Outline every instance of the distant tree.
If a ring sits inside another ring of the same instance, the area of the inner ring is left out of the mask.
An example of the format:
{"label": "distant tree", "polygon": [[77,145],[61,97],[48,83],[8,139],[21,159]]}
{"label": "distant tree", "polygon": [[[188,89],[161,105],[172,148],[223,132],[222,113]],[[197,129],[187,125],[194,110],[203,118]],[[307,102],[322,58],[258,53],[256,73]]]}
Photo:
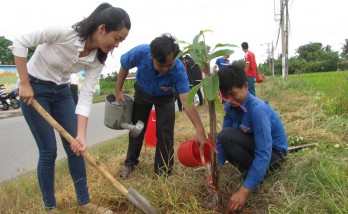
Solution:
{"label": "distant tree", "polygon": [[[14,65],[14,57],[11,51],[8,47],[8,46],[12,45],[12,42],[4,37],[5,36],[0,36],[0,64],[5,65]],[[29,60],[32,56],[34,53],[36,49],[36,47],[30,47],[32,48],[28,48],[28,53],[27,60]]]}
{"label": "distant tree", "polygon": [[340,55],[341,59],[346,60],[348,60],[348,39],[345,39],[345,43],[343,44],[342,51]]}
{"label": "distant tree", "polygon": [[11,41],[7,39],[3,36],[0,36],[0,64],[5,65],[10,65],[14,64],[14,58],[12,53],[8,48],[12,43]]}
{"label": "distant tree", "polygon": [[[310,43],[299,47],[296,52],[298,55],[290,63],[289,69],[289,73],[315,72],[330,71],[336,71],[338,67],[339,60],[339,56],[338,52],[332,51],[331,46],[327,45],[328,46],[323,47],[322,43],[315,42],[317,43]],[[296,67],[290,67],[294,65]]]}

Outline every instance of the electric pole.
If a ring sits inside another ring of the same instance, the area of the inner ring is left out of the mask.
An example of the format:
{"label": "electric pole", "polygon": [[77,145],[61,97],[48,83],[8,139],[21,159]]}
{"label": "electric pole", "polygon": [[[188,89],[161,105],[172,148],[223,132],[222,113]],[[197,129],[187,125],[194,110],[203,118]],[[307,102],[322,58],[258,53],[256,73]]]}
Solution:
{"label": "electric pole", "polygon": [[287,80],[288,74],[288,35],[289,29],[288,25],[289,21],[288,6],[288,0],[280,0],[280,5],[281,9],[280,14],[281,18],[280,19],[281,35],[282,47],[282,78],[285,80]]}
{"label": "electric pole", "polygon": [[272,72],[272,76],[274,76],[274,49],[273,40],[272,42],[272,46],[271,55],[272,59],[271,57],[272,63],[272,67],[271,65]]}

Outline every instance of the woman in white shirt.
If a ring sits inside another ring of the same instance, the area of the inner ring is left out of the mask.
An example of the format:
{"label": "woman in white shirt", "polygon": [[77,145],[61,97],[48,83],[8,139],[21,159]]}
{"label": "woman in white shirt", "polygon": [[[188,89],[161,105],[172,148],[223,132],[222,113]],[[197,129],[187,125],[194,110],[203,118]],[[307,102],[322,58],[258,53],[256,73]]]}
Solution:
{"label": "woman in white shirt", "polygon": [[[70,27],[61,28],[51,27],[42,31],[38,31],[16,37],[13,41],[13,45],[9,47],[13,52],[20,79],[21,79],[19,93],[23,114],[36,141],[39,151],[39,158],[37,170],[38,181],[45,206],[48,212],[54,213],[57,207],[54,192],[54,169],[57,152],[56,141],[53,128],[32,108],[31,104],[34,98],[77,140],[79,144],[70,145],[62,138],[64,148],[67,154],[70,173],[73,180],[79,205],[86,210],[95,210],[99,213],[109,213],[105,210],[91,203],[88,191],[84,158],[78,154],[87,148],[85,139],[88,119],[92,103],[94,89],[105,62],[108,53],[118,46],[127,36],[131,27],[129,15],[123,9],[104,3],[97,7],[90,16]],[[86,69],[86,74],[76,109],[68,84],[71,73],[78,72],[82,69]],[[29,47],[37,47],[28,64],[26,59]]]}

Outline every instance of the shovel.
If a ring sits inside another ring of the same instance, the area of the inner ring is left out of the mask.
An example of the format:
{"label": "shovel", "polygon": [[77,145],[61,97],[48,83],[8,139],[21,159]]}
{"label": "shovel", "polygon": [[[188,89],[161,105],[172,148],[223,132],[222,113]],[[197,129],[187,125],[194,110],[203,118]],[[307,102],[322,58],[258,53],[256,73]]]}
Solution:
{"label": "shovel", "polygon": [[[135,189],[131,188],[128,190],[111,175],[97,159],[96,161],[86,149],[85,151],[80,154],[90,163],[110,182],[111,182],[114,187],[132,203],[146,214],[155,214],[159,213],[157,209],[152,206],[145,198],[138,193]],[[47,112],[34,98],[32,105],[35,110],[51,125],[52,125],[57,132],[62,136],[71,144],[78,143],[51,115],[47,113]]]}

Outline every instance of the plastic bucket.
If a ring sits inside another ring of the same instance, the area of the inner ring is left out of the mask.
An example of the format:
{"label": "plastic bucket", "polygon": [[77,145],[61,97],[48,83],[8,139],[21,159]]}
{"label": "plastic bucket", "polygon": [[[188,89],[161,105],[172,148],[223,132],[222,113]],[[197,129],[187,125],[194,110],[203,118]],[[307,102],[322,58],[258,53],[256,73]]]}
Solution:
{"label": "plastic bucket", "polygon": [[151,110],[148,120],[147,126],[144,138],[145,142],[145,146],[150,147],[156,147],[157,140],[156,133],[156,114],[155,110]]}
{"label": "plastic bucket", "polygon": [[122,129],[120,126],[121,123],[126,123],[131,124],[132,115],[134,99],[130,96],[126,95],[124,95],[125,102],[119,102],[115,100],[114,94],[110,94],[106,96],[105,106],[104,125],[112,129],[116,129],[118,130]]}
{"label": "plastic bucket", "polygon": [[[177,152],[179,161],[185,166],[190,167],[202,166],[203,165],[201,161],[199,149],[194,140],[188,140],[190,141],[183,142],[179,147]],[[210,145],[206,143],[204,149],[204,156],[206,164],[211,162],[211,158]]]}

